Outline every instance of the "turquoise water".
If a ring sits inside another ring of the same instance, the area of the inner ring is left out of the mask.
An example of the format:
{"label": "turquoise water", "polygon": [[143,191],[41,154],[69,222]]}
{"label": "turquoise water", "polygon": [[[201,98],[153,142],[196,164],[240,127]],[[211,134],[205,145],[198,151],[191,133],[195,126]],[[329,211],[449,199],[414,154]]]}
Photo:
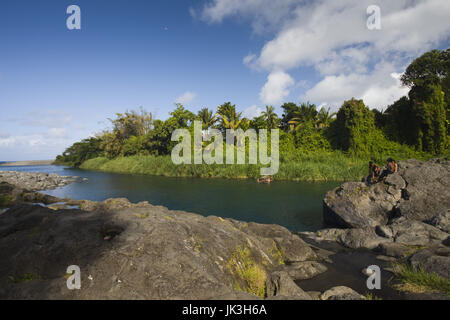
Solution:
{"label": "turquoise water", "polygon": [[86,199],[96,201],[102,201],[109,198],[126,197],[132,202],[147,201],[154,205],[161,205],[173,210],[182,210],[201,214],[207,216],[212,215],[240,220],[269,224],[278,224],[284,226],[293,231],[314,231],[322,227],[322,200],[326,192],[340,184],[336,182],[316,183],[275,181],[272,185],[260,184],[247,180],[204,179],[190,178],[174,178],[154,176],[119,174],[86,171],[58,166],[22,166],[20,167],[5,167],[0,170],[8,170],[49,173],[54,173],[88,178],[87,182],[80,181],[45,193],[62,198],[66,197],[78,200]]}

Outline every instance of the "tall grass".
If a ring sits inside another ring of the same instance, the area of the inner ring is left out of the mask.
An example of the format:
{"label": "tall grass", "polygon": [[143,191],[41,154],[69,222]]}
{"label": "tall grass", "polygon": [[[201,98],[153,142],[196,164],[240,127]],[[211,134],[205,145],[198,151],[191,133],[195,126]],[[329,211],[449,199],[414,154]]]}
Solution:
{"label": "tall grass", "polygon": [[[413,158],[424,160],[428,157],[408,150],[390,154],[381,154],[365,158],[353,156],[339,151],[321,151],[305,153],[298,151],[291,153],[281,154],[279,171],[274,178],[278,180],[309,181],[359,181],[368,171],[367,166],[368,160],[374,160],[383,165],[387,157],[391,156],[398,160]],[[109,172],[154,175],[176,177],[220,178],[239,179],[255,179],[259,177],[261,165],[237,165],[216,164],[210,165],[205,164],[197,165],[174,165],[170,156],[150,156],[140,156],[120,157],[110,160],[103,157],[88,160],[81,165],[81,169]]]}
{"label": "tall grass", "polygon": [[420,268],[416,269],[410,266],[405,263],[395,263],[394,266],[394,272],[401,282],[401,284],[397,286],[400,289],[404,289],[408,291],[415,291],[419,292],[436,291],[444,293],[450,297],[450,278],[444,278],[437,274],[433,273],[428,273]]}

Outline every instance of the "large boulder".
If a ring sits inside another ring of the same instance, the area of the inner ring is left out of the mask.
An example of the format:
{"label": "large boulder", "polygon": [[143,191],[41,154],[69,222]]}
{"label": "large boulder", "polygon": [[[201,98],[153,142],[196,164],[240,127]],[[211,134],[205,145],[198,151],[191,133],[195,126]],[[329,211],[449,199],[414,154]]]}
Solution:
{"label": "large boulder", "polygon": [[430,219],[426,221],[429,224],[445,232],[450,233],[450,209],[438,214],[434,216]]}
{"label": "large boulder", "polygon": [[[2,254],[0,268],[0,299],[234,299],[264,298],[266,291],[266,283],[276,285],[284,295],[307,298],[296,285],[284,274],[277,280],[268,281],[268,275],[283,266],[285,257],[299,261],[311,261],[316,257],[312,249],[296,235],[281,226],[248,223],[212,216],[208,217],[181,211],[171,211],[166,208],[142,203],[133,205],[122,198],[89,205],[95,211],[69,210],[53,210],[44,207],[24,204],[13,207],[0,215],[0,250]],[[67,278],[66,271],[69,265],[78,265],[81,271],[81,290],[69,290],[66,285]]]}
{"label": "large boulder", "polygon": [[373,249],[379,246],[382,243],[391,242],[393,241],[385,237],[381,237],[375,232],[375,228],[367,227],[366,228],[348,229],[338,237],[337,241],[344,246],[353,249],[358,249],[362,248],[369,249]]}
{"label": "large boulder", "polygon": [[406,256],[411,250],[411,248],[407,246],[400,243],[390,242],[386,242],[388,243],[380,243],[376,249],[375,247],[375,250],[385,256],[387,256],[395,258],[402,258]]}
{"label": "large boulder", "polygon": [[293,280],[303,280],[310,279],[318,275],[327,271],[327,267],[321,263],[317,261],[306,261],[302,262],[296,262],[285,266],[285,270]]}
{"label": "large boulder", "polygon": [[342,286],[338,286],[330,289],[321,294],[320,299],[323,300],[365,300],[365,297],[360,294],[354,290],[348,287]]}
{"label": "large boulder", "polygon": [[413,268],[417,269],[421,269],[428,273],[434,273],[446,278],[450,278],[450,248],[446,247],[442,248],[436,247],[432,247],[418,251],[413,254],[408,258],[408,262]]}
{"label": "large boulder", "polygon": [[323,220],[326,226],[331,226],[349,228],[373,227],[387,224],[394,208],[401,197],[401,191],[383,183],[368,186],[364,183],[360,182],[349,182],[343,184],[339,187],[327,193],[324,199],[323,206]]}
{"label": "large boulder", "polygon": [[428,224],[419,221],[411,220],[402,217],[396,220],[389,226],[392,230],[394,237],[394,241],[397,243],[416,246],[428,246],[433,244],[440,243],[448,237],[448,233],[445,232]]}
{"label": "large boulder", "polygon": [[448,230],[448,220],[445,216],[450,208],[450,161],[441,159],[433,159],[426,162],[411,160],[399,162],[399,172],[390,175],[382,182],[370,185],[360,182],[348,182],[327,193],[323,202],[323,219],[325,224],[329,226],[348,228],[374,227],[388,224],[391,219],[401,216],[410,220],[429,221],[439,227]]}
{"label": "large boulder", "polygon": [[400,162],[399,171],[400,175],[404,178],[407,184],[405,189],[407,194],[406,199],[402,199],[396,207],[396,210],[398,214],[407,218],[422,221],[428,220],[439,214],[443,213],[450,209],[450,160],[433,159],[424,163],[411,160]]}
{"label": "large boulder", "polygon": [[267,296],[268,298],[277,296],[285,298],[288,297],[294,297],[298,300],[312,300],[311,296],[310,296],[297,285],[288,274],[287,272],[283,271],[276,271],[271,274],[267,279],[266,288]]}

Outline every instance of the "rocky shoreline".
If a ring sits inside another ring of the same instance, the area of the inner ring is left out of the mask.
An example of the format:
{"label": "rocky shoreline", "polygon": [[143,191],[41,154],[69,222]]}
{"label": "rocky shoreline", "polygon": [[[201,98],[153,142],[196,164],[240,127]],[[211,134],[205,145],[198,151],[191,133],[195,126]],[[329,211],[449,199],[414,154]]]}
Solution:
{"label": "rocky shoreline", "polygon": [[[77,176],[61,176],[57,174],[51,173],[52,174],[30,172],[12,171],[4,171],[0,170],[0,182],[6,182],[16,186],[16,187],[32,191],[50,190],[65,186],[76,181],[80,180],[81,178]],[[83,182],[87,180],[86,178],[83,178]]]}
{"label": "rocky shoreline", "polygon": [[0,167],[4,167],[23,166],[36,166],[47,165],[51,165],[56,161],[52,160],[33,160],[29,161],[24,161],[6,162],[0,163]]}
{"label": "rocky shoreline", "polygon": [[[384,183],[368,186],[362,183],[349,182],[329,192],[324,199],[324,221],[332,227],[314,232],[293,233],[279,225],[265,225],[212,216],[207,217],[182,211],[174,211],[144,202],[133,204],[126,199],[109,199],[103,202],[63,200],[38,193],[40,184],[25,184],[32,189],[26,190],[18,179],[14,186],[12,174],[7,182],[0,176],[0,196],[10,209],[0,214],[0,248],[3,258],[0,267],[0,299],[246,299],[296,299],[300,300],[367,299],[376,296],[388,299],[449,299],[448,294],[437,292],[398,292],[389,279],[395,276],[395,266],[399,264],[437,274],[444,279],[449,279],[450,269],[449,217],[450,161],[435,159],[425,163],[412,160],[401,162],[399,173],[388,177]],[[382,291],[365,289],[366,274],[358,263],[351,267],[350,261],[379,264],[382,271]],[[69,265],[78,265],[81,270],[81,290],[68,290],[66,284],[66,270]],[[35,205],[36,201],[48,206]]]}

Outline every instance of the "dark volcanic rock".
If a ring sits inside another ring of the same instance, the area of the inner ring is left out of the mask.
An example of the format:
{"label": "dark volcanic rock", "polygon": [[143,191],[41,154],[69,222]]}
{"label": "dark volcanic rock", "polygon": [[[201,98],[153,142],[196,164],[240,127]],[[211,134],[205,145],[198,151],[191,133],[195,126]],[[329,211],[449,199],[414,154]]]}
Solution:
{"label": "dark volcanic rock", "polygon": [[402,217],[402,218],[395,220],[390,226],[393,231],[395,242],[404,244],[408,245],[425,246],[430,245],[434,243],[440,243],[448,237],[448,233],[442,231],[428,224],[419,221],[409,220]]}
{"label": "dark volcanic rock", "polygon": [[334,287],[324,292],[320,297],[321,300],[363,300],[366,298],[360,294],[352,289],[344,286],[337,286],[339,287]]}
{"label": "dark volcanic rock", "polygon": [[0,171],[0,181],[4,181],[16,186],[16,187],[32,191],[38,191],[43,190],[54,189],[58,187],[62,187],[71,183],[79,179],[78,177],[62,176],[56,174],[34,173],[30,172],[10,171]]}
{"label": "dark volcanic rock", "polygon": [[37,192],[27,190],[16,186],[4,181],[0,183],[0,208],[9,207],[24,202],[41,203],[46,205],[59,202],[63,200],[58,198]]}
{"label": "dark volcanic rock", "polygon": [[445,278],[450,278],[450,248],[438,248],[434,247],[421,250],[411,255],[408,259],[408,263],[413,267],[417,269],[420,268],[429,273],[435,273]]}
{"label": "dark volcanic rock", "polygon": [[[212,216],[208,217],[180,211],[171,211],[163,207],[146,204],[133,205],[123,199],[112,199],[100,204],[91,204],[93,208],[102,208],[94,211],[68,210],[53,210],[40,206],[18,205],[0,215],[0,251],[2,255],[0,266],[0,299],[220,299],[247,298],[251,296],[235,291],[236,289],[264,295],[266,282],[270,274],[279,268],[283,257],[300,261],[313,260],[315,255],[311,248],[297,236],[280,226],[246,223]],[[69,290],[66,285],[67,278],[66,271],[69,265],[78,265],[81,270],[81,290]],[[281,286],[281,292],[297,298],[307,298],[297,286],[296,293],[287,288],[288,278],[281,277],[278,281],[267,282]],[[113,202],[118,205],[118,209],[107,209],[114,207]]]}
{"label": "dark volcanic rock", "polygon": [[450,160],[433,159],[423,163],[415,161],[409,161],[400,162],[399,172],[407,183],[406,189],[409,195],[409,200],[402,199],[396,207],[398,214],[407,218],[422,221],[428,220],[439,214],[443,213],[450,209]]}
{"label": "dark volcanic rock", "polygon": [[282,271],[274,272],[268,277],[266,287],[267,285],[267,296],[272,297],[281,296],[284,301],[288,297],[294,298],[298,300],[312,300],[312,298],[295,283],[286,272]]}
{"label": "dark volcanic rock", "polygon": [[434,159],[424,163],[414,160],[403,161],[399,162],[399,172],[388,176],[385,181],[368,186],[360,182],[354,182],[344,183],[339,187],[327,193],[324,199],[323,220],[326,225],[347,228],[375,227],[379,225],[387,225],[392,218],[401,216],[410,220],[429,221],[444,228],[448,228],[448,218],[441,218],[450,208],[450,160]]}
{"label": "dark volcanic rock", "polygon": [[312,278],[322,273],[327,271],[327,267],[321,263],[314,261],[305,261],[303,262],[298,262],[287,265],[284,268],[291,278],[295,280],[303,280]]}
{"label": "dark volcanic rock", "polygon": [[392,243],[387,242],[389,243],[380,243],[378,247],[377,246],[376,251],[386,256],[397,258],[403,258],[407,253],[411,251],[411,248],[407,247],[407,246],[400,243]]}
{"label": "dark volcanic rock", "polygon": [[391,213],[394,207],[401,198],[401,190],[398,190],[391,186],[380,183],[368,187],[365,183],[359,182],[349,182],[343,184],[339,187],[327,193],[324,199],[323,220],[326,225],[347,228],[357,228],[370,226],[373,227],[380,225],[387,224]]}
{"label": "dark volcanic rock", "polygon": [[365,248],[368,249],[373,249],[379,246],[380,243],[391,242],[392,240],[377,235],[374,228],[366,227],[368,228],[350,229],[347,230],[338,237],[338,242],[344,246],[353,249]]}
{"label": "dark volcanic rock", "polygon": [[445,232],[450,233],[450,209],[438,214],[434,216],[426,222],[435,227]]}

